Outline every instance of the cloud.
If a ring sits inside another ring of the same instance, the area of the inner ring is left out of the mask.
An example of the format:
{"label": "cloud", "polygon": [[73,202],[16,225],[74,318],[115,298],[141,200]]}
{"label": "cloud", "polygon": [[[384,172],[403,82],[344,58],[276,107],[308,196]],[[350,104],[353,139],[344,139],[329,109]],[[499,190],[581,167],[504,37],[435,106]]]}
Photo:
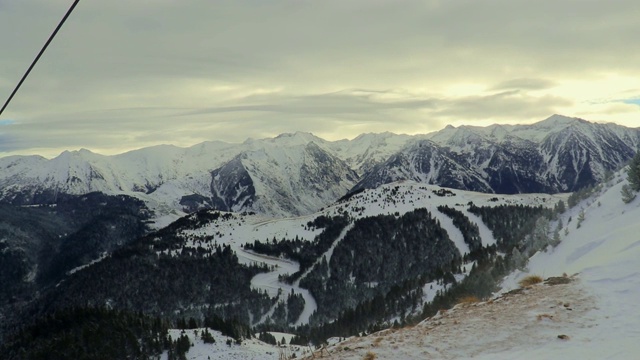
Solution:
{"label": "cloud", "polygon": [[[280,132],[312,131],[330,138],[354,137],[360,132],[387,131],[417,133],[437,130],[448,122],[530,122],[560,111],[571,116],[590,111],[595,118],[632,122],[635,114],[626,107],[618,113],[598,112],[606,108],[592,102],[599,99],[630,99],[634,94],[621,94],[640,81],[640,54],[633,45],[640,30],[640,2],[621,0],[612,4],[600,1],[530,1],[408,0],[401,3],[381,0],[315,1],[192,0],[187,2],[171,0],[81,2],[4,114],[21,123],[2,127],[25,149],[43,146],[59,149],[96,146],[113,152],[160,143],[187,145],[206,140],[241,141],[248,137],[273,136]],[[0,41],[3,45],[0,61],[0,94],[8,94],[70,4],[61,0],[0,1]]]}
{"label": "cloud", "polygon": [[517,90],[511,90],[488,95],[463,97],[455,99],[449,99],[444,105],[442,110],[438,111],[439,115],[447,116],[452,118],[471,119],[488,119],[541,118],[548,114],[554,114],[559,107],[571,106],[572,102],[567,99],[551,96],[542,96],[538,97],[527,94]]}
{"label": "cloud", "polygon": [[502,82],[492,87],[491,90],[507,90],[511,89],[530,90],[540,90],[547,89],[553,87],[556,83],[553,81],[545,79],[527,78],[516,78],[518,79],[513,79]]}

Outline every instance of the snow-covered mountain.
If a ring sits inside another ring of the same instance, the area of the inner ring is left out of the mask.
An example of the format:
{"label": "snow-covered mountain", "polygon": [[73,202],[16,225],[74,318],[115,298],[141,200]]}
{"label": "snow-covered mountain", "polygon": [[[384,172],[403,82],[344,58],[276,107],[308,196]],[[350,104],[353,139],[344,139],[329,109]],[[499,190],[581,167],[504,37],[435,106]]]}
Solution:
{"label": "snow-covered mountain", "polygon": [[357,174],[344,162],[312,141],[308,143],[289,147],[268,146],[255,150],[243,152],[212,172],[211,190],[214,208],[226,211],[252,211],[283,216],[290,215],[298,215],[311,213],[332,202],[347,192],[357,179]]}
{"label": "snow-covered mountain", "polygon": [[412,136],[387,133],[361,135],[352,140],[327,141],[308,133],[298,132],[260,140],[250,139],[240,144],[220,142],[206,142],[187,148],[164,145],[141,149],[114,156],[104,156],[85,150],[67,151],[50,160],[37,156],[15,156],[0,158],[0,201],[21,205],[53,203],[59,194],[81,194],[98,191],[108,194],[125,194],[144,200],[157,217],[174,213],[170,218],[205,207],[237,211],[255,211],[272,216],[308,214],[330,204],[348,192],[401,180],[410,180],[462,189],[497,193],[556,192],[572,191],[603,179],[608,171],[617,169],[632,156],[640,144],[640,130],[611,124],[597,124],[578,119],[555,115],[533,125],[494,125],[486,127],[462,126],[456,128],[451,125],[436,133]]}
{"label": "snow-covered mountain", "polygon": [[498,193],[557,192],[574,191],[603,180],[606,173],[616,170],[632,157],[640,147],[640,129],[631,129],[619,125],[593,123],[580,119],[555,115],[543,121],[530,125],[494,125],[486,127],[464,126],[457,127],[449,126],[442,130],[428,135],[429,142],[410,143],[388,160],[380,164],[364,175],[354,189],[377,187],[381,184],[399,180],[415,180],[433,184]]}

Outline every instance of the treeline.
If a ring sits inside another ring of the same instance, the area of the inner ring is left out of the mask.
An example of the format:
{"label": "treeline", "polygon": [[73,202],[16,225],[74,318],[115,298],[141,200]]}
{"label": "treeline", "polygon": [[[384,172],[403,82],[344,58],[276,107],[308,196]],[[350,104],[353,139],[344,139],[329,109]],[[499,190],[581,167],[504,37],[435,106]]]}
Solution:
{"label": "treeline", "polygon": [[176,329],[189,330],[201,328],[205,328],[203,335],[203,340],[211,342],[215,342],[211,334],[208,334],[208,329],[219,331],[221,334],[232,338],[238,342],[244,339],[252,337],[252,330],[247,324],[240,321],[236,318],[226,320],[219,316],[212,310],[206,312],[203,320],[201,321],[193,317],[189,318],[188,321],[185,317],[177,319],[174,325]]}

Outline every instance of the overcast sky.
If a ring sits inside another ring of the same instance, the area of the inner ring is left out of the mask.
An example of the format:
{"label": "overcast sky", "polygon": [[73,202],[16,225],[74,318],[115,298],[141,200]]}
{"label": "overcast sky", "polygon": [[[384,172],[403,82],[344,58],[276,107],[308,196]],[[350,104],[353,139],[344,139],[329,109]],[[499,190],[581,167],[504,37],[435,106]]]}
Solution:
{"label": "overcast sky", "polygon": [[[119,0],[97,1],[81,0],[78,6],[0,119],[0,155],[37,153],[51,157],[66,149],[85,148],[107,154],[163,143],[187,146],[208,140],[240,142],[248,138],[271,137],[284,132],[307,131],[330,140],[352,138],[364,132],[428,133],[452,124],[532,123],[555,113],[640,127],[640,0],[614,1],[592,0],[490,0],[396,1],[366,0]],[[0,0],[0,101],[4,101],[73,1],[69,0]]]}

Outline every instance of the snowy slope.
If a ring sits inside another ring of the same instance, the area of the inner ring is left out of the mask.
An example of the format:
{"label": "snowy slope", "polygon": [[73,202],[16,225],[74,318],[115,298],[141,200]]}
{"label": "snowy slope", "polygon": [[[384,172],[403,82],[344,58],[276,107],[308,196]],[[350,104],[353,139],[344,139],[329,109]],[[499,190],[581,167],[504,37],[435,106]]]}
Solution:
{"label": "snowy slope", "polygon": [[[173,340],[184,334],[188,337],[192,345],[186,355],[187,360],[233,359],[242,360],[281,359],[281,356],[287,356],[286,359],[295,354],[296,357],[304,356],[312,352],[309,348],[297,346],[288,346],[279,348],[265,343],[254,338],[243,340],[241,346],[233,342],[230,346],[226,343],[230,338],[217,331],[209,330],[215,341],[213,344],[205,344],[201,337],[204,327],[199,329],[185,330],[184,333],[180,330],[169,330],[169,334]],[[279,341],[283,338],[290,340],[292,336],[290,334],[276,333],[271,333]],[[164,360],[168,359],[168,355],[166,351],[159,359]]]}
{"label": "snowy slope", "polygon": [[[327,207],[321,211],[313,214],[294,218],[272,219],[259,215],[229,213],[198,229],[182,231],[181,235],[188,240],[185,246],[195,248],[199,246],[211,248],[217,245],[228,244],[238,255],[240,262],[246,264],[259,263],[274,267],[274,271],[257,275],[252,279],[251,286],[256,289],[264,290],[272,296],[280,294],[280,301],[284,301],[287,295],[292,291],[297,294],[301,294],[305,300],[305,309],[294,325],[307,324],[309,317],[316,309],[315,301],[308,290],[300,287],[300,280],[306,276],[308,272],[292,285],[279,281],[278,276],[292,274],[299,270],[299,265],[295,261],[252,253],[243,249],[242,245],[252,243],[256,240],[264,242],[274,239],[293,238],[310,241],[321,233],[321,229],[309,228],[305,225],[320,215],[332,217],[347,213],[352,220],[384,214],[397,214],[401,215],[419,208],[427,208],[439,221],[462,255],[469,252],[469,247],[464,241],[460,230],[454,226],[451,219],[437,210],[438,205],[446,205],[464,211],[468,203],[472,202],[478,206],[506,204],[541,205],[552,208],[559,200],[566,200],[567,194],[550,195],[546,194],[495,195],[449,189],[447,196],[439,196],[435,193],[446,189],[436,186],[407,181],[383,185],[376,189],[366,190],[347,199]],[[471,222],[475,222],[480,228],[483,244],[494,244],[495,240],[490,232],[479,218],[467,213]],[[349,225],[324,255],[329,262],[334,247],[350,229]],[[428,296],[432,297],[439,288],[427,289]],[[197,240],[208,237],[215,241],[202,242]],[[255,325],[267,319],[263,318],[253,324]]]}
{"label": "snowy slope", "polygon": [[398,151],[408,143],[424,137],[424,135],[411,136],[402,134],[395,134],[388,132],[378,134],[370,133],[360,135],[352,140],[344,140],[338,141],[328,144],[330,149],[334,151],[336,155],[343,159],[355,170],[362,174],[366,173],[376,164],[382,162]]}
{"label": "snowy slope", "polygon": [[[635,359],[640,352],[640,313],[636,304],[640,296],[640,208],[640,197],[629,204],[621,202],[622,173],[618,174],[604,189],[565,213],[563,219],[569,234],[562,230],[562,242],[555,248],[535,254],[530,260],[527,273],[517,271],[505,279],[503,292],[491,301],[458,306],[424,321],[417,326],[394,330],[386,330],[361,338],[352,338],[327,348],[324,352],[325,357],[335,359],[361,359],[368,355],[380,359],[452,359],[463,358],[488,359]],[[537,274],[546,277],[567,274],[573,281],[568,284],[551,286],[542,283],[519,293],[506,293],[517,288],[517,281],[529,274]],[[585,218],[578,227],[577,217],[584,210]]]}

